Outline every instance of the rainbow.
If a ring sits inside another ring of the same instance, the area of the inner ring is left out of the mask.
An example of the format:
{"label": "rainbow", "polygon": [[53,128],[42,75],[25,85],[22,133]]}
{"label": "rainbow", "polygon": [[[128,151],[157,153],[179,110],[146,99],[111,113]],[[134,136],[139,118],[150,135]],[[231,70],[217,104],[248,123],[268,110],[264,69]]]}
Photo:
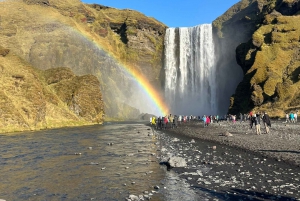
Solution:
{"label": "rainbow", "polygon": [[115,56],[107,51],[98,44],[98,43],[91,39],[92,37],[89,36],[69,26],[70,29],[86,39],[94,45],[99,49],[107,53],[107,55],[114,59],[130,76],[132,76],[139,86],[140,86],[150,99],[153,104],[158,110],[159,114],[155,114],[159,116],[164,116],[168,114],[169,113],[169,109],[167,105],[164,101],[160,93],[151,85],[146,77],[142,74],[136,70],[129,67],[130,66],[125,65],[118,60]]}

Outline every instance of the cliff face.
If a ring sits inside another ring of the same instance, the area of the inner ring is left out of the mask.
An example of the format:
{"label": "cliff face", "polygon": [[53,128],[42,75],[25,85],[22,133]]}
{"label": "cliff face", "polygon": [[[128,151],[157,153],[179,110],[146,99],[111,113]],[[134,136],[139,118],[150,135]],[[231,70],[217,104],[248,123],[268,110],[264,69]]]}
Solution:
{"label": "cliff face", "polygon": [[300,109],[300,84],[299,80],[300,66],[299,60],[300,58],[300,27],[299,23],[300,19],[300,1],[296,0],[267,1],[259,0],[243,0],[231,8],[214,22],[215,30],[217,34],[216,39],[222,41],[221,44],[227,44],[231,50],[235,49],[236,61],[241,67],[244,74],[244,78],[239,84],[235,92],[230,101],[229,113],[233,114],[250,112],[250,110],[261,111],[268,111],[271,116],[283,116],[285,112],[294,111]]}
{"label": "cliff face", "polygon": [[27,62],[14,54],[7,49],[0,47],[0,72],[1,70],[0,82],[1,86],[0,95],[1,102],[0,107],[0,132],[6,132],[32,130],[65,126],[71,126],[93,124],[103,122],[103,102],[98,79],[94,76],[89,75],[83,76],[75,76],[69,68],[54,68],[50,70],[42,71],[34,68]]}
{"label": "cliff face", "polygon": [[134,91],[135,80],[127,75],[127,70],[132,69],[146,76],[149,80],[157,89],[161,88],[160,78],[161,70],[161,61],[163,49],[163,42],[165,26],[155,20],[135,11],[127,10],[119,10],[99,5],[86,5],[77,0],[19,0],[15,1],[5,1],[0,3],[1,22],[0,27],[0,44],[16,53],[36,67],[44,70],[56,67],[69,67],[77,75],[93,74],[99,79],[105,105],[106,116],[113,118],[126,119],[135,118],[139,115],[141,106],[137,107],[136,98],[130,96]]}

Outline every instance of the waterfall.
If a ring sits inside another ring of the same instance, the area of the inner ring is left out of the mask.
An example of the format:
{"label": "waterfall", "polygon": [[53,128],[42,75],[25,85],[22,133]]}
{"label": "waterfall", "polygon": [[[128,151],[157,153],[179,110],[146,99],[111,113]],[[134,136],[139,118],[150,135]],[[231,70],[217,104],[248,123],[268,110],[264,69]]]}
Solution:
{"label": "waterfall", "polygon": [[164,59],[165,79],[165,96],[167,103],[170,107],[170,112],[180,115],[215,115],[218,111],[217,105],[216,66],[212,29],[211,23],[188,28],[169,28],[166,30],[165,41],[165,55]]}

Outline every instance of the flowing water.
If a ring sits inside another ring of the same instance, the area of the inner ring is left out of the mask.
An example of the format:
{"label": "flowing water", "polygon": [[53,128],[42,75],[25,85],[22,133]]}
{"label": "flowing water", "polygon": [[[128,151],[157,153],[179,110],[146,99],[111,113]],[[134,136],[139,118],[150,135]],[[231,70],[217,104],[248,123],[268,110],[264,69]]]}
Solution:
{"label": "flowing water", "polygon": [[[145,199],[150,196],[152,201],[168,201],[237,200],[296,200],[300,198],[299,168],[291,166],[260,157],[225,146],[218,145],[216,150],[210,148],[216,144],[175,134],[163,130],[157,131],[153,130],[143,122],[111,123],[111,124],[28,132],[0,135],[0,198],[9,201],[37,200],[35,201],[99,200],[103,201],[124,200],[132,194],[137,196],[143,195]],[[183,157],[187,162],[187,167],[167,170],[166,166],[159,164],[162,158],[176,156]]]}
{"label": "flowing water", "polygon": [[[172,172],[167,172],[165,166],[161,166],[156,158],[157,146],[157,141],[149,127],[139,123],[121,123],[74,128],[68,128],[0,135],[0,198],[9,201],[34,200],[125,200],[130,194],[151,196],[151,200],[183,200],[197,200],[193,191]],[[155,190],[153,186],[159,186],[160,190]]]}
{"label": "flowing water", "polygon": [[169,28],[166,30],[165,41],[165,56],[164,60],[165,76],[165,94],[168,104],[171,105],[171,112],[177,114],[191,114],[195,115],[204,114],[216,114],[218,109],[216,104],[217,98],[216,73],[215,57],[213,37],[211,23],[187,28]]}

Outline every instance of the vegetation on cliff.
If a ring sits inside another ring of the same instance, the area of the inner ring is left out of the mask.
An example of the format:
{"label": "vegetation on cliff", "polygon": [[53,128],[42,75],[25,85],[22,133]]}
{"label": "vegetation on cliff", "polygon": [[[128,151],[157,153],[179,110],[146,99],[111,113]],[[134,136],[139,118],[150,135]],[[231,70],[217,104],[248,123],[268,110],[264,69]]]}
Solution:
{"label": "vegetation on cliff", "polygon": [[236,114],[240,112],[245,113],[251,110],[260,111],[268,111],[271,116],[276,117],[280,117],[284,116],[285,112],[300,110],[300,39],[300,0],[283,0],[279,1],[271,0],[243,0],[235,5],[222,16],[217,19],[214,24],[220,38],[233,34],[234,29],[240,30],[235,35],[240,36],[233,38],[239,40],[240,44],[236,45],[236,57],[237,63],[241,66],[245,76],[238,86],[230,101],[229,113]]}
{"label": "vegetation on cliff", "polygon": [[103,106],[102,97],[99,86],[100,84],[96,77],[91,75],[81,76],[75,76],[69,68],[55,68],[44,71],[39,70],[31,66],[30,64],[7,49],[0,47],[0,72],[1,70],[0,82],[1,86],[0,95],[1,104],[0,105],[0,132],[7,132],[42,129],[49,128],[94,124],[103,122]]}
{"label": "vegetation on cliff", "polygon": [[130,79],[126,78],[122,72],[122,67],[126,66],[126,69],[134,69],[135,71],[147,76],[149,82],[155,86],[158,91],[161,87],[161,79],[163,44],[165,30],[166,26],[154,19],[132,10],[120,10],[95,4],[87,5],[78,0],[16,0],[0,2],[0,11],[1,15],[0,26],[0,41],[2,46],[11,50],[37,68],[44,70],[60,66],[69,67],[77,75],[91,74],[96,76],[100,82],[101,91],[103,95],[104,107],[107,117],[118,119],[129,119],[136,118],[140,113],[138,109],[127,103],[134,102],[124,94],[129,85]]}

